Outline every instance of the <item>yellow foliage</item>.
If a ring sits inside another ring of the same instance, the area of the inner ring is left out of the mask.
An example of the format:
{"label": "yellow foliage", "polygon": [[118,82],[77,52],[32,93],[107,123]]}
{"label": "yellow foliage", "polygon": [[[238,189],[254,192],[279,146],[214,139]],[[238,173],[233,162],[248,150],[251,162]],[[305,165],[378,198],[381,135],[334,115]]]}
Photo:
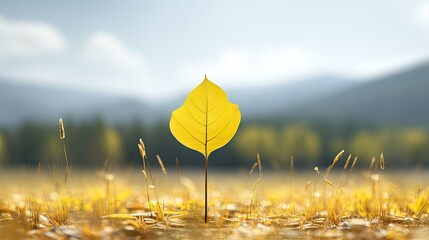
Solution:
{"label": "yellow foliage", "polygon": [[317,159],[320,155],[322,149],[321,145],[321,141],[319,135],[314,131],[310,128],[304,125],[298,124],[294,124],[296,125],[291,125],[284,128],[281,135],[280,148],[282,152],[280,156],[281,159],[289,159],[291,155],[295,155],[304,157],[306,159]]}
{"label": "yellow foliage", "polygon": [[122,155],[121,139],[120,135],[116,130],[112,128],[108,128],[104,133],[104,142],[105,148],[108,152],[108,156],[110,160],[111,159],[115,160],[122,159]]}
{"label": "yellow foliage", "polygon": [[4,161],[5,161],[6,155],[6,148],[5,144],[6,146],[5,140],[2,133],[0,131],[0,163]]}
{"label": "yellow foliage", "polygon": [[172,113],[170,123],[170,129],[174,137],[185,146],[201,153],[208,159],[210,153],[228,143],[235,134],[238,128],[241,119],[241,115],[238,106],[229,102],[226,93],[218,86],[210,81],[205,77],[204,81],[189,94],[183,105]]}
{"label": "yellow foliage", "polygon": [[235,145],[241,156],[252,159],[258,152],[272,161],[283,162],[289,162],[290,157],[291,155],[308,160],[315,160],[320,156],[322,149],[322,144],[319,135],[311,128],[301,124],[294,124],[284,127],[282,131],[276,131],[275,127],[252,125],[246,126],[238,135],[236,139]]}
{"label": "yellow foliage", "polygon": [[236,137],[235,146],[239,152],[242,157],[253,160],[257,152],[270,159],[275,158],[277,135],[272,127],[251,125],[244,128]]}
{"label": "yellow foliage", "polygon": [[362,131],[357,133],[350,141],[349,148],[354,154],[367,161],[383,152],[402,160],[402,161],[415,163],[416,159],[427,159],[429,155],[427,150],[429,145],[429,137],[428,132],[424,129],[415,128],[399,130],[389,128],[371,132],[369,131]]}

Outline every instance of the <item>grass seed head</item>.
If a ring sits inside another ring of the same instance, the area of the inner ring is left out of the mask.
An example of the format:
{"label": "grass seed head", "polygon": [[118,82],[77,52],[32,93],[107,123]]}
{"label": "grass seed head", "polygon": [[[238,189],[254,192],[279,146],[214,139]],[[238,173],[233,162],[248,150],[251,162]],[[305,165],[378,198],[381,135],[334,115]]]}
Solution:
{"label": "grass seed head", "polygon": [[156,155],[156,157],[161,168],[164,174],[167,175],[167,172],[165,167],[162,161],[162,160],[159,155]]}
{"label": "grass seed head", "polygon": [[344,171],[348,166],[352,156],[350,153],[347,159],[343,168]]}
{"label": "grass seed head", "polygon": [[332,164],[330,165],[329,166],[326,171],[325,176],[326,178],[330,173],[330,172],[334,166],[338,161],[340,159],[344,152],[344,150],[341,150],[335,157],[333,160]]}
{"label": "grass seed head", "polygon": [[145,147],[144,143],[140,137],[139,142],[139,143],[142,147],[145,152]]}
{"label": "grass seed head", "polygon": [[334,166],[342,156],[344,154],[344,150],[341,150],[336,156],[333,161],[332,166]]}
{"label": "grass seed head", "polygon": [[138,146],[140,154],[143,160],[146,156],[146,152],[143,146],[139,143]]}
{"label": "grass seed head", "polygon": [[65,132],[63,122],[63,121],[60,117],[59,122],[59,132],[60,140],[64,140],[65,138]]}
{"label": "grass seed head", "polygon": [[385,166],[384,154],[382,153],[381,152],[380,159],[380,169],[383,170],[384,170]]}
{"label": "grass seed head", "polygon": [[146,153],[146,149],[144,143],[140,137],[139,142],[138,146],[139,144],[139,148],[140,154],[142,155],[142,159],[143,158],[147,156]]}

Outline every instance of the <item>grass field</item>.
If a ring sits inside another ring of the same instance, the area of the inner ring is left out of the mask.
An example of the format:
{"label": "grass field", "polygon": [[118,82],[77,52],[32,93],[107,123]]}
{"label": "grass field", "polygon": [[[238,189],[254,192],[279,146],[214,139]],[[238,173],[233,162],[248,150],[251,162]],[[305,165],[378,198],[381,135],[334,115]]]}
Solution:
{"label": "grass field", "polygon": [[204,224],[204,171],[180,169],[162,169],[155,161],[151,161],[152,171],[148,171],[146,180],[140,169],[110,171],[88,171],[74,169],[66,175],[64,169],[50,172],[42,165],[39,169],[25,170],[1,170],[0,181],[0,239],[149,239],[153,238],[170,239],[377,239],[429,239],[429,193],[427,172],[417,170],[389,172],[381,169],[378,160],[364,170],[351,169],[352,161],[345,167],[346,159],[340,159],[322,171],[321,167],[311,171],[299,172],[288,169],[269,171],[263,171],[264,161],[239,171],[209,170],[208,194],[209,204],[209,222]]}

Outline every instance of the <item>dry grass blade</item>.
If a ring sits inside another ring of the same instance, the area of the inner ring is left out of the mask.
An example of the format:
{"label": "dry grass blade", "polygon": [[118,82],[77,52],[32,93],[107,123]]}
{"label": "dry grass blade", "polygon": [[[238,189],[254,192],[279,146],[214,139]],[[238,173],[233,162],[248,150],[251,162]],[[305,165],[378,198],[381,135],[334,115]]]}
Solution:
{"label": "dry grass blade", "polygon": [[333,160],[332,164],[330,165],[326,171],[325,176],[326,179],[329,176],[330,172],[334,166],[342,156],[344,154],[344,150],[341,150],[335,157]]}
{"label": "dry grass blade", "polygon": [[146,151],[145,146],[141,138],[139,140],[138,146],[140,154],[143,160],[146,156]]}
{"label": "dry grass blade", "polygon": [[168,174],[164,165],[162,161],[162,160],[159,155],[156,155],[156,157],[163,173],[168,181],[168,178],[169,180]]}
{"label": "dry grass blade", "polygon": [[258,185],[262,178],[262,166],[260,156],[261,155],[257,154],[257,161],[256,161],[258,168],[259,172],[259,176],[256,181],[253,187],[251,200],[250,205],[250,210],[249,212],[253,213],[253,214],[255,218],[256,210],[255,212],[256,207],[254,201],[256,200],[254,200],[256,192],[257,185]]}
{"label": "dry grass blade", "polygon": [[180,171],[179,164],[179,160],[176,156],[175,162],[176,164],[176,169],[178,184],[181,185],[180,180]]}
{"label": "dry grass blade", "polygon": [[258,164],[256,161],[252,166],[248,174],[247,181],[246,180],[246,185],[247,185],[254,171],[258,165]]}
{"label": "dry grass blade", "polygon": [[69,164],[67,151],[65,143],[65,131],[63,121],[60,117],[59,122],[59,134],[61,142],[62,142],[64,155],[66,165],[65,169],[64,184],[64,189],[65,189],[69,175],[71,174],[71,167]]}
{"label": "dry grass blade", "polygon": [[424,204],[418,209],[416,216],[419,218],[425,213],[428,211],[429,205],[429,199],[427,200],[426,200]]}
{"label": "dry grass blade", "polygon": [[114,175],[112,174],[107,174],[105,175],[106,185],[106,194],[108,210],[108,214],[110,214],[114,213],[114,201],[113,186],[112,181],[113,183]]}
{"label": "dry grass blade", "polygon": [[[144,151],[146,150],[145,145],[142,139],[143,138],[139,138],[139,143],[142,147]],[[145,153],[146,155],[146,152]]]}
{"label": "dry grass blade", "polygon": [[147,202],[149,210],[149,212],[152,212],[150,202],[149,186],[148,182],[148,178],[146,170],[146,151],[145,151],[143,142],[140,137],[140,139],[138,144],[138,148],[142,159],[142,163],[143,167],[142,172],[144,177],[145,183],[146,194],[147,198]]}
{"label": "dry grass blade", "polygon": [[257,154],[257,161],[259,173],[259,176],[262,177],[262,166],[260,158],[260,156],[261,155]]}
{"label": "dry grass blade", "polygon": [[334,185],[331,181],[324,177],[324,181],[329,185],[333,187]]}
{"label": "dry grass blade", "polygon": [[290,187],[289,191],[290,189],[290,197],[292,197],[292,177],[294,173],[294,160],[293,156],[291,156],[290,163]]}
{"label": "dry grass blade", "polygon": [[343,150],[341,150],[336,156],[333,161],[332,166],[336,164],[340,158],[341,158],[345,151]]}
{"label": "dry grass blade", "polygon": [[[170,192],[174,200],[175,200],[175,196],[173,190],[168,174],[161,158],[159,155],[156,155],[156,157],[163,173],[167,181],[169,186]],[[177,206],[177,203],[176,204]]]}
{"label": "dry grass blade", "polygon": [[384,155],[385,154],[381,153],[380,158],[380,169],[383,170],[384,170],[385,166],[385,162]]}
{"label": "dry grass blade", "polygon": [[374,170],[375,170],[376,166],[375,164],[376,158],[374,157],[372,157],[371,162],[369,168],[368,172],[369,171],[370,172]]}
{"label": "dry grass blade", "polygon": [[356,156],[353,161],[352,164],[352,165],[348,173],[350,175],[354,168],[358,159],[358,157]]}
{"label": "dry grass blade", "polygon": [[[143,160],[145,164],[143,165],[146,166],[147,172],[149,172],[151,183],[148,187],[149,188],[153,189],[153,190],[155,197],[156,203],[156,207],[158,214],[158,218],[163,222],[165,227],[168,228],[169,228],[169,224],[166,218],[164,217],[163,208],[162,208],[160,203],[158,194],[155,183],[155,178],[152,173],[151,170],[149,160],[146,154],[146,151],[142,140],[140,139],[139,145],[140,145],[143,150],[144,156],[145,156]],[[144,168],[144,172],[146,173],[146,171]],[[150,202],[147,203],[150,204]]]}
{"label": "dry grass blade", "polygon": [[352,154],[349,154],[349,155],[344,165],[343,170],[345,170],[348,166],[352,156]]}

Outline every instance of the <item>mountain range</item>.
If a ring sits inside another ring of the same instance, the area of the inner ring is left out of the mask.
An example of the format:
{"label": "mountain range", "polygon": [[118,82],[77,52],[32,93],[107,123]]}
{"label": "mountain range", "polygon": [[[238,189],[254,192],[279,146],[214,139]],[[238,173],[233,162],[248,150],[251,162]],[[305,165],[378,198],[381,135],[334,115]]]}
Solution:
{"label": "mountain range", "polygon": [[[318,76],[288,83],[266,86],[225,89],[231,101],[239,105],[244,120],[259,119],[292,119],[320,120],[334,122],[352,121],[357,123],[364,122],[383,124],[397,124],[429,126],[429,93],[429,62],[411,68],[391,73],[377,78],[358,81],[352,79],[330,75]],[[131,98],[106,95],[96,93],[50,87],[14,83],[10,80],[0,78],[0,126],[13,126],[28,121],[51,122],[55,124],[60,117],[78,120],[83,120],[99,117],[113,123],[124,123],[138,119],[149,124],[153,123],[159,120],[167,120],[173,110],[181,105],[185,99],[186,94],[157,103],[151,103]]]}
{"label": "mountain range", "polygon": [[322,120],[332,122],[347,122],[384,124],[429,126],[429,63],[425,63],[419,65],[382,76],[374,79],[370,79],[363,83],[355,86],[321,98],[314,102],[305,104],[291,110],[285,117],[290,116],[298,116],[302,119]]}

